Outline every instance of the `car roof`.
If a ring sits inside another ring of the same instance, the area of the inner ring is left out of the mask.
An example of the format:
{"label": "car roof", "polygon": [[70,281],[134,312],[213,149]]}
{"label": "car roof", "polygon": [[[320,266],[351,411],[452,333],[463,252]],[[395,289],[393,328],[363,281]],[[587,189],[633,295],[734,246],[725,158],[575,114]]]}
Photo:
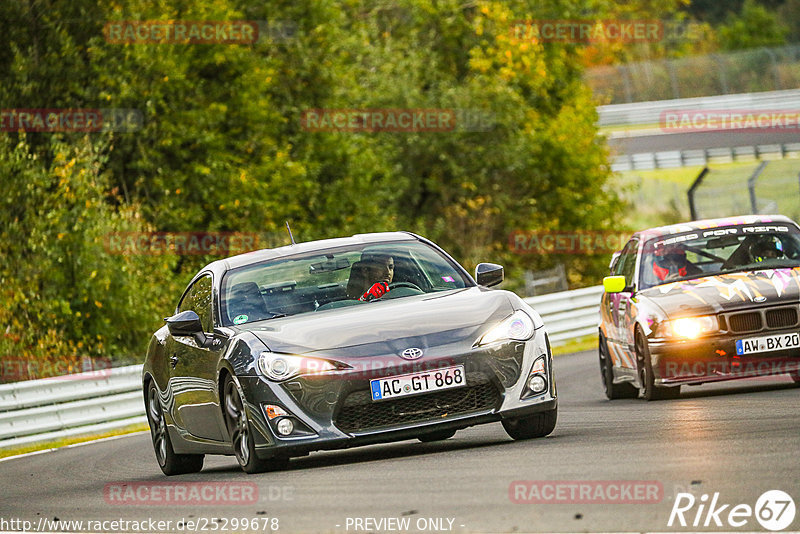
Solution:
{"label": "car roof", "polygon": [[274,259],[350,245],[360,245],[372,243],[414,241],[419,241],[424,239],[410,232],[378,232],[374,233],[357,234],[348,237],[319,240],[286,245],[281,247],[253,251],[214,261],[199,271],[198,276],[202,273],[210,271],[216,274],[221,274],[231,269]]}
{"label": "car roof", "polygon": [[647,229],[636,232],[634,236],[647,240],[658,237],[686,232],[722,227],[756,224],[777,223],[786,223],[797,226],[793,220],[783,215],[744,215],[732,217],[717,218],[698,220]]}

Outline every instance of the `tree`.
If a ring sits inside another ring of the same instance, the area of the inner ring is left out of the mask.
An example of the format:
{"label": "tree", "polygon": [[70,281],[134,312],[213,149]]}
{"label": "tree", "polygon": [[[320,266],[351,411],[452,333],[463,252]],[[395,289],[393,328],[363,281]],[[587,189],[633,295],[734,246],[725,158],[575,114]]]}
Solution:
{"label": "tree", "polygon": [[781,46],[786,44],[786,37],[789,31],[788,27],[779,19],[777,14],[761,5],[754,0],[744,0],[740,14],[729,14],[724,24],[719,27],[719,37],[721,48],[725,50],[736,50],[752,48]]}

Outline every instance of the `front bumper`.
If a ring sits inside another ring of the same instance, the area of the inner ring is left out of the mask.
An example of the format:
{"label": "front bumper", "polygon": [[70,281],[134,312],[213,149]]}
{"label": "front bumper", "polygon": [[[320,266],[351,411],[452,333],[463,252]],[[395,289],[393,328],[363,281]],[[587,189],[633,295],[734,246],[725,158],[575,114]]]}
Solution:
{"label": "front bumper", "polygon": [[[421,361],[409,362],[392,355],[372,358],[352,369],[299,377],[280,383],[271,382],[262,377],[240,375],[239,380],[248,403],[248,413],[258,455],[263,458],[302,455],[315,450],[335,449],[415,438],[427,433],[461,429],[473,425],[526,416],[557,408],[557,395],[552,368],[552,356],[543,328],[528,342],[504,342],[485,347],[463,349],[457,356],[445,347],[429,348]],[[465,368],[466,386],[375,402],[370,396],[370,380],[428,370],[462,364]],[[297,430],[288,436],[280,436],[275,423],[281,418],[267,419],[265,409],[268,404],[278,405],[288,413]],[[534,395],[526,388],[533,363],[541,357],[544,361],[544,374],[548,387],[542,394]]]}
{"label": "front bumper", "polygon": [[800,372],[800,348],[796,348],[757,353],[739,356],[736,351],[736,340],[797,333],[797,328],[786,330],[776,330],[747,334],[733,334],[729,333],[706,337],[695,340],[649,340],[649,347],[652,358],[655,385],[694,384]]}

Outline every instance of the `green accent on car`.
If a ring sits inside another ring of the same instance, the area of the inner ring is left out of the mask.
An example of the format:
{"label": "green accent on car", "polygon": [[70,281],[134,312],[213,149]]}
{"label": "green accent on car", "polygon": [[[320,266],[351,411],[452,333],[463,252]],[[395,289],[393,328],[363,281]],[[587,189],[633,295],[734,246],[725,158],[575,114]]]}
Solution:
{"label": "green accent on car", "polygon": [[245,323],[248,319],[248,315],[241,314],[243,315],[239,315],[234,318],[233,323],[237,325]]}

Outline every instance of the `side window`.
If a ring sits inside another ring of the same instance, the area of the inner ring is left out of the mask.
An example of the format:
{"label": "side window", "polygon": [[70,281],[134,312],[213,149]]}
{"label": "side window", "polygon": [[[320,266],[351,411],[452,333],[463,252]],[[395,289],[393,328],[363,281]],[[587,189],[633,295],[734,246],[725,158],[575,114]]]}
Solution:
{"label": "side window", "polygon": [[615,274],[624,276],[626,280],[626,286],[631,287],[634,283],[634,278],[638,248],[638,239],[631,239],[625,246],[615,267]]}
{"label": "side window", "polygon": [[184,311],[191,310],[195,311],[200,318],[204,332],[210,332],[213,330],[212,323],[212,288],[213,286],[211,276],[204,276],[195,282],[185,295],[178,308],[179,313]]}

